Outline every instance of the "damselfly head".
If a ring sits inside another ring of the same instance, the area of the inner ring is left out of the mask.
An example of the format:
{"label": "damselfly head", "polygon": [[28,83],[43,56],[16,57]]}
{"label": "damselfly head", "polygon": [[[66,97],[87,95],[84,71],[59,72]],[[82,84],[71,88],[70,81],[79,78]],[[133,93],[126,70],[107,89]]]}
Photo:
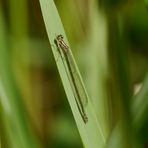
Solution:
{"label": "damselfly head", "polygon": [[57,40],[63,40],[64,36],[60,34],[60,35],[57,36]]}

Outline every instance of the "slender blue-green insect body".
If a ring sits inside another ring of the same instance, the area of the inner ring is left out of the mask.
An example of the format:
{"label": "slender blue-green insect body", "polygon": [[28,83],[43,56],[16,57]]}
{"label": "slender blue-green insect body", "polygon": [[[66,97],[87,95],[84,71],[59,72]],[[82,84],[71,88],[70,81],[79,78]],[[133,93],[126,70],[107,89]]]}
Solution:
{"label": "slender blue-green insect body", "polygon": [[[68,69],[67,73],[69,73],[69,77],[68,78],[70,79],[72,88],[73,88],[74,93],[77,106],[78,106],[78,109],[85,124],[86,122],[87,124],[88,119],[87,115],[86,115],[84,107],[88,100],[86,98],[85,103],[83,100],[82,102],[81,96],[82,92],[81,94],[79,88],[80,84],[79,86],[76,81],[81,81],[81,79],[79,78],[76,80],[75,72],[74,71],[76,70],[75,65],[72,58],[71,57],[70,53],[69,52],[69,46],[65,43],[63,39],[63,35],[58,35],[54,40],[54,42],[62,59],[66,61],[66,66],[67,64]],[[64,59],[63,59],[62,54],[64,57]],[[83,94],[82,98],[84,96]],[[64,61],[63,62],[64,64]]]}

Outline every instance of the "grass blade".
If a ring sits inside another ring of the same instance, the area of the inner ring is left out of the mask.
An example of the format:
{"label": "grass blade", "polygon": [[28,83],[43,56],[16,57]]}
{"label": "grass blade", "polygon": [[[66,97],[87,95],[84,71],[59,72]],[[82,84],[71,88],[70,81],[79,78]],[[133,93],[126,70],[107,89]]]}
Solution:
{"label": "grass blade", "polygon": [[47,32],[48,36],[52,49],[55,59],[55,61],[58,57],[57,65],[62,82],[71,108],[77,125],[78,129],[84,145],[86,148],[90,148],[91,147],[96,148],[100,147],[100,148],[104,146],[105,140],[101,130],[100,126],[98,122],[92,105],[88,97],[88,104],[86,108],[86,113],[88,117],[88,122],[85,124],[82,119],[80,115],[79,111],[77,107],[71,85],[66,73],[66,70],[62,61],[62,58],[59,58],[59,54],[55,46],[53,46],[54,44],[54,39],[55,39],[57,35],[62,34],[65,38],[65,42],[68,43],[68,41],[65,34],[59,15],[53,1],[51,0],[40,0],[40,3],[43,16]]}

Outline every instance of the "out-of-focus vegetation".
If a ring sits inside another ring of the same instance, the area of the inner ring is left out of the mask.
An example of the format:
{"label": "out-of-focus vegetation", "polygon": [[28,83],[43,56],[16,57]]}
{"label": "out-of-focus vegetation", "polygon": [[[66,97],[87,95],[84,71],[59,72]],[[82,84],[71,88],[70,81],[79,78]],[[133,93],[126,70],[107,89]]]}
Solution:
{"label": "out-of-focus vegetation", "polygon": [[[119,148],[143,148],[148,146],[148,130],[147,126],[148,122],[148,57],[148,9],[146,0],[88,0],[54,0],[56,5],[75,58],[79,67],[99,123],[105,139],[104,147]],[[40,147],[47,148],[49,147],[54,148],[76,148],[83,147],[79,133],[65,94],[56,66],[48,39],[43,19],[39,1],[19,0],[8,0],[10,1],[1,0],[0,3],[0,139],[1,148],[36,148]]]}

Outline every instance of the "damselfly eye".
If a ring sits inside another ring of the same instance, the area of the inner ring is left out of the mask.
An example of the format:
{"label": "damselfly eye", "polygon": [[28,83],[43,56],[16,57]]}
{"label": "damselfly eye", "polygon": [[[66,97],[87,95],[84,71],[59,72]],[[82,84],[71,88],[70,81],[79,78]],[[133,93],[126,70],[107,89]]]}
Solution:
{"label": "damselfly eye", "polygon": [[62,40],[64,38],[62,34],[61,36]]}

